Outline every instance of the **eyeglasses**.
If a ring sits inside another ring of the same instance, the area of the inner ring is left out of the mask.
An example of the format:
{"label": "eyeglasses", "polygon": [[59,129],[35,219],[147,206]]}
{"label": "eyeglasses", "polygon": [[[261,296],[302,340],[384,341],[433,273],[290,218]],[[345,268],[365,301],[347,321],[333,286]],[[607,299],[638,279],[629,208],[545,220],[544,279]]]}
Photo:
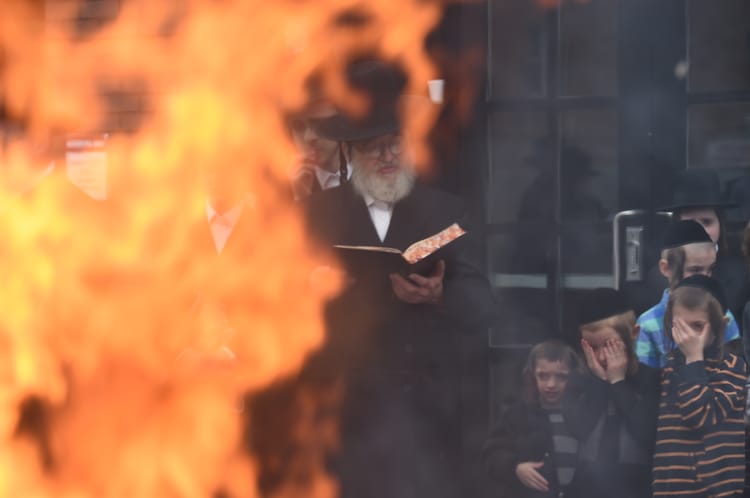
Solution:
{"label": "eyeglasses", "polygon": [[357,142],[353,143],[353,147],[361,154],[366,157],[372,159],[377,159],[385,155],[387,149],[392,155],[396,156],[400,154],[402,149],[402,138],[397,135],[390,135],[392,136],[380,137],[373,140]]}

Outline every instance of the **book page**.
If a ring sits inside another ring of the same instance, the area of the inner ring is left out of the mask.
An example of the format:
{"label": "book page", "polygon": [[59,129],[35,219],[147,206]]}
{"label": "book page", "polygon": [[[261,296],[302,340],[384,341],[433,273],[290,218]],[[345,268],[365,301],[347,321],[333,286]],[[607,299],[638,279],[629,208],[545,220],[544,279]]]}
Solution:
{"label": "book page", "polygon": [[341,249],[362,250],[367,251],[386,252],[384,253],[402,254],[398,249],[388,247],[372,246],[362,246],[340,245],[334,245],[333,247]]}
{"label": "book page", "polygon": [[467,232],[456,223],[455,223],[438,233],[413,244],[403,253],[403,256],[411,265],[422,259],[428,256],[449,243],[465,234]]}

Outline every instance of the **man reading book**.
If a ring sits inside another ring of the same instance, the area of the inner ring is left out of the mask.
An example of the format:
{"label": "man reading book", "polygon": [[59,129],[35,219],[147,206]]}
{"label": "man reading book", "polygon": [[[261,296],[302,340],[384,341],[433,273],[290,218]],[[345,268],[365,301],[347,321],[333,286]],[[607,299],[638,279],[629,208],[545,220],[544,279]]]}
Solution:
{"label": "man reading book", "polygon": [[458,330],[479,330],[492,310],[489,286],[472,255],[471,229],[466,226],[463,205],[457,197],[420,184],[410,158],[409,147],[401,133],[396,104],[406,78],[398,70],[375,61],[353,62],[348,73],[350,84],[371,96],[370,113],[362,120],[340,114],[319,123],[319,133],[340,143],[353,170],[350,183],[313,195],[306,205],[310,231],[320,244],[333,245],[388,247],[402,251],[415,242],[435,234],[457,222],[469,232],[440,249],[440,258],[426,275],[387,273],[378,278],[377,269],[362,269],[343,262],[354,282],[327,309],[328,338],[322,350],[307,364],[304,375],[342,377],[347,387],[342,409],[342,449],[334,465],[343,498],[391,497],[398,498],[460,496],[458,450],[460,439],[458,388],[460,381]]}

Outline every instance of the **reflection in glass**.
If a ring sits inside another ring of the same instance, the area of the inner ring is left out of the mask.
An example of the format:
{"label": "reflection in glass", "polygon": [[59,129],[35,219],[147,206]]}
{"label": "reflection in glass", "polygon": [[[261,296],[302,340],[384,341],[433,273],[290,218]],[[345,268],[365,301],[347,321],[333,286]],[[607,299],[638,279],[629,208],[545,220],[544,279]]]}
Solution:
{"label": "reflection in glass", "polygon": [[[490,163],[489,210],[488,217],[491,223],[515,222],[522,217],[522,196],[539,174],[539,168],[528,164],[534,153],[534,145],[548,133],[547,115],[542,112],[499,112],[492,115],[490,122]],[[551,188],[540,194],[550,199],[554,192]],[[543,166],[553,172],[553,163],[549,162]]]}
{"label": "reflection in glass", "polygon": [[560,51],[561,73],[561,94],[568,96],[612,96],[617,94],[617,20],[618,0],[593,0],[586,2],[565,2],[560,9]]}
{"label": "reflection in glass", "polygon": [[612,109],[588,109],[584,110],[567,111],[561,115],[561,121],[564,144],[563,150],[570,148],[572,152],[561,154],[561,189],[562,221],[604,220],[618,209],[618,171],[617,167],[618,133],[617,112]]}
{"label": "reflection in glass", "polygon": [[746,0],[689,0],[688,5],[688,24],[690,61],[689,66],[689,87],[691,92],[705,92],[750,89],[750,3]]}

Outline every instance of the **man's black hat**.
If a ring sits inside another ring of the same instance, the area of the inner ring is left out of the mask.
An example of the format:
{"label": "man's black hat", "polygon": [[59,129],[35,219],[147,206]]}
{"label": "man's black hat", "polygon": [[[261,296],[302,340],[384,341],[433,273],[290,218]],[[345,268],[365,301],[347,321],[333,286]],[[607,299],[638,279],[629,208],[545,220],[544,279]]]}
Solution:
{"label": "man's black hat", "polygon": [[715,298],[722,308],[722,312],[726,314],[727,310],[727,302],[725,293],[719,281],[715,279],[702,274],[696,274],[681,280],[675,288],[676,289],[683,287],[690,287],[702,289],[710,294]]}
{"label": "man's black hat", "polygon": [[690,244],[707,242],[708,243],[714,243],[701,224],[693,220],[681,220],[669,224],[667,228],[662,246],[662,249],[670,249]]}
{"label": "man's black hat", "polygon": [[618,290],[610,288],[597,288],[599,289],[588,290],[581,294],[578,303],[576,316],[578,327],[625,313],[633,310],[624,294]]}
{"label": "man's black hat", "polygon": [[[560,156],[559,160],[560,168],[567,177],[574,181],[580,180],[581,178],[598,176],[599,172],[592,166],[592,157],[579,147],[569,143],[562,143],[560,150]],[[550,137],[544,137],[535,140],[532,146],[532,152],[524,161],[529,165],[547,171],[552,171],[552,164],[554,160],[555,145]]]}
{"label": "man's black hat", "polygon": [[377,60],[361,60],[351,63],[347,68],[347,79],[349,84],[354,90],[365,93],[370,100],[368,111],[364,116],[357,117],[340,112],[329,118],[318,121],[316,125],[316,130],[318,134],[328,139],[343,142],[365,140],[399,131],[401,127],[398,114],[399,98],[406,85],[407,79],[405,73],[396,66]]}
{"label": "man's black hat", "polygon": [[663,211],[679,211],[688,209],[711,208],[727,208],[736,207],[735,203],[726,201],[722,195],[718,176],[715,171],[702,169],[690,169],[679,172],[675,180],[671,204],[658,210]]}

